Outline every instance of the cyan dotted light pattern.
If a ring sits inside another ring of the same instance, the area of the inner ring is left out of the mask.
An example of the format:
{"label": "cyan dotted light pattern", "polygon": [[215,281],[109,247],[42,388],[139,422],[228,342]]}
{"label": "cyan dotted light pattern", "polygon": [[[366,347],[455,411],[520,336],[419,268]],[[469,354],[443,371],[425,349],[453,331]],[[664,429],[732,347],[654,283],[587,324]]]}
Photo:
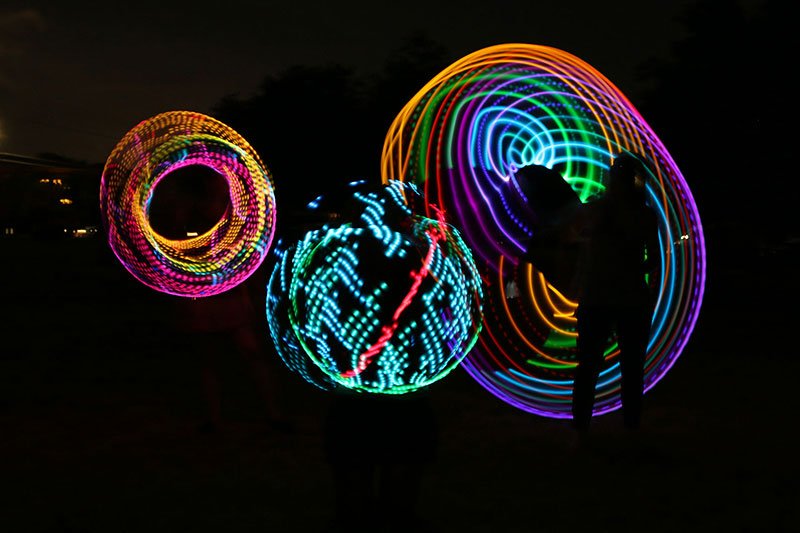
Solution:
{"label": "cyan dotted light pattern", "polygon": [[[286,247],[280,242],[275,250],[278,258],[269,283],[267,309],[271,337],[284,364],[310,382],[326,390],[338,386],[365,392],[395,394],[411,392],[439,380],[455,367],[476,342],[480,328],[482,292],[479,276],[470,252],[455,229],[445,223],[443,214],[434,219],[413,214],[404,195],[417,194],[412,187],[395,182],[385,186],[355,185],[342,211],[352,218],[308,231],[301,240]],[[325,199],[317,199],[309,207],[323,211]]]}

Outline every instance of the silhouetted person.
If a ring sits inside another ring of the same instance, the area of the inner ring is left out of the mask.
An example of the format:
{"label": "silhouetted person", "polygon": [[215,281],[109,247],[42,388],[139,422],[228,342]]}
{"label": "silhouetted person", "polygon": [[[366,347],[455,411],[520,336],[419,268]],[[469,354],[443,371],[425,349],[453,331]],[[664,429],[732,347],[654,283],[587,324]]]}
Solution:
{"label": "silhouetted person", "polygon": [[579,251],[578,240],[578,233],[582,205],[578,196],[558,171],[537,165],[530,165],[517,170],[511,183],[512,191],[508,196],[514,210],[526,221],[526,225],[534,231],[534,237],[524,242],[526,249],[524,256],[538,270],[563,294],[574,298],[577,290],[577,267]]}
{"label": "silhouetted person", "polygon": [[578,349],[578,364],[573,393],[573,425],[582,431],[588,428],[592,414],[596,382],[603,363],[604,349],[612,333],[616,330],[619,347],[622,378],[622,396],[624,425],[629,428],[638,428],[641,419],[643,388],[643,371],[655,300],[648,284],[646,275],[653,270],[650,265],[658,260],[657,218],[647,205],[642,177],[644,169],[642,163],[631,156],[623,155],[616,158],[610,172],[610,181],[605,196],[585,206],[587,229],[583,259],[581,292],[577,311]]}
{"label": "silhouetted person", "polygon": [[276,398],[275,385],[264,358],[264,344],[256,333],[259,320],[244,283],[234,288],[215,296],[193,299],[183,298],[175,302],[176,319],[178,327],[188,335],[202,358],[202,376],[203,392],[206,405],[206,422],[198,428],[204,432],[213,432],[222,424],[221,393],[219,366],[220,357],[229,357],[233,351],[243,359],[254,382],[265,410],[265,422],[269,427],[284,432],[291,431],[291,424],[284,418]]}
{"label": "silhouetted person", "polygon": [[[173,322],[175,327],[185,335],[187,347],[200,354],[202,365],[202,380],[207,420],[198,428],[204,432],[214,432],[222,423],[219,365],[220,357],[229,357],[232,352],[242,357],[254,381],[265,410],[265,424],[281,431],[291,431],[291,426],[283,417],[276,398],[275,387],[264,357],[264,340],[266,327],[263,314],[257,313],[244,282],[235,287],[215,296],[195,298],[175,298],[173,302]],[[157,186],[150,209],[150,220],[155,230],[168,238],[182,239],[203,233],[214,226],[230,207],[228,186],[225,180],[210,169],[199,165],[191,165],[176,171]]]}

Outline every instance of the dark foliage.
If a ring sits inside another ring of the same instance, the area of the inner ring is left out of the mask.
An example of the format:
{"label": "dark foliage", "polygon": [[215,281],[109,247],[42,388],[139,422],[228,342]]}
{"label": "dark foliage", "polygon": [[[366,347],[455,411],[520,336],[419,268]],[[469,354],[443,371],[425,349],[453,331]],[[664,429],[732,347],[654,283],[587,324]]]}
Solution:
{"label": "dark foliage", "polygon": [[320,194],[357,179],[379,180],[381,150],[384,137],[393,118],[416,91],[447,64],[443,47],[421,34],[416,34],[389,56],[381,73],[368,78],[358,76],[352,69],[340,65],[291,67],[280,75],[266,77],[255,96],[245,99],[226,97],[215,108],[214,115],[238,131],[252,143],[274,175],[279,204],[295,210]]}

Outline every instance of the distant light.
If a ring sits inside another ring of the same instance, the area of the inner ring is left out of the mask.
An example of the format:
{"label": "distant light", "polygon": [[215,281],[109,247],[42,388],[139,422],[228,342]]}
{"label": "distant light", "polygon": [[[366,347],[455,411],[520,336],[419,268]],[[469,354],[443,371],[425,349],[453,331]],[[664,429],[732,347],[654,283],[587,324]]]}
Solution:
{"label": "distant light", "polygon": [[195,232],[191,231],[193,232],[188,232],[186,233],[187,237],[196,237],[198,236],[198,232]]}
{"label": "distant light", "polygon": [[87,232],[87,230],[85,229],[78,229],[74,231],[76,232],[74,233],[79,234],[86,234]]}
{"label": "distant light", "polygon": [[74,202],[70,199],[66,198],[62,198],[59,200],[61,204],[65,205],[69,205],[73,203]]}
{"label": "distant light", "polygon": [[319,203],[322,199],[322,196],[318,196],[317,198],[310,202],[309,203],[307,207],[310,209],[316,209],[319,207]]}

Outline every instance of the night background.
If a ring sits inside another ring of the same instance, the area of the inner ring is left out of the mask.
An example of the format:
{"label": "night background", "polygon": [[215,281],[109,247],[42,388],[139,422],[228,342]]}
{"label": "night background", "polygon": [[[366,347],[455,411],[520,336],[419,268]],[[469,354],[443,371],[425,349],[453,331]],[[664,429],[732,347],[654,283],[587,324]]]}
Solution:
{"label": "night background", "polygon": [[[785,3],[773,0],[644,2],[510,2],[474,5],[457,2],[409,2],[401,4],[299,2],[280,5],[240,1],[212,4],[143,1],[126,4],[4,2],[0,10],[0,255],[2,310],[0,356],[0,531],[332,531],[334,484],[323,448],[323,424],[331,398],[290,373],[270,350],[264,323],[264,352],[282,409],[296,428],[288,434],[264,424],[264,409],[245,363],[234,353],[220,360],[224,432],[197,432],[205,417],[198,353],[171,325],[172,298],[147,288],[127,273],[108,247],[100,219],[98,193],[103,164],[118,140],[138,122],[167,110],[190,110],[209,114],[240,132],[254,147],[273,174],[278,204],[278,236],[287,231],[299,209],[318,194],[355,179],[380,181],[380,151],[391,120],[422,85],[456,59],[488,45],[513,42],[547,45],[569,51],[599,70],[624,92],[670,151],[695,196],[708,248],[707,286],[700,317],[690,342],[671,371],[645,398],[644,422],[633,454],[616,412],[593,420],[595,454],[576,453],[569,423],[530,415],[498,400],[458,369],[428,391],[439,434],[434,458],[425,464],[412,529],[423,531],[562,531],[787,530],[797,523],[796,389],[800,362],[789,338],[796,321],[800,247],[793,149],[795,113],[786,79],[796,31]],[[272,261],[269,257],[246,285],[260,307]]]}

